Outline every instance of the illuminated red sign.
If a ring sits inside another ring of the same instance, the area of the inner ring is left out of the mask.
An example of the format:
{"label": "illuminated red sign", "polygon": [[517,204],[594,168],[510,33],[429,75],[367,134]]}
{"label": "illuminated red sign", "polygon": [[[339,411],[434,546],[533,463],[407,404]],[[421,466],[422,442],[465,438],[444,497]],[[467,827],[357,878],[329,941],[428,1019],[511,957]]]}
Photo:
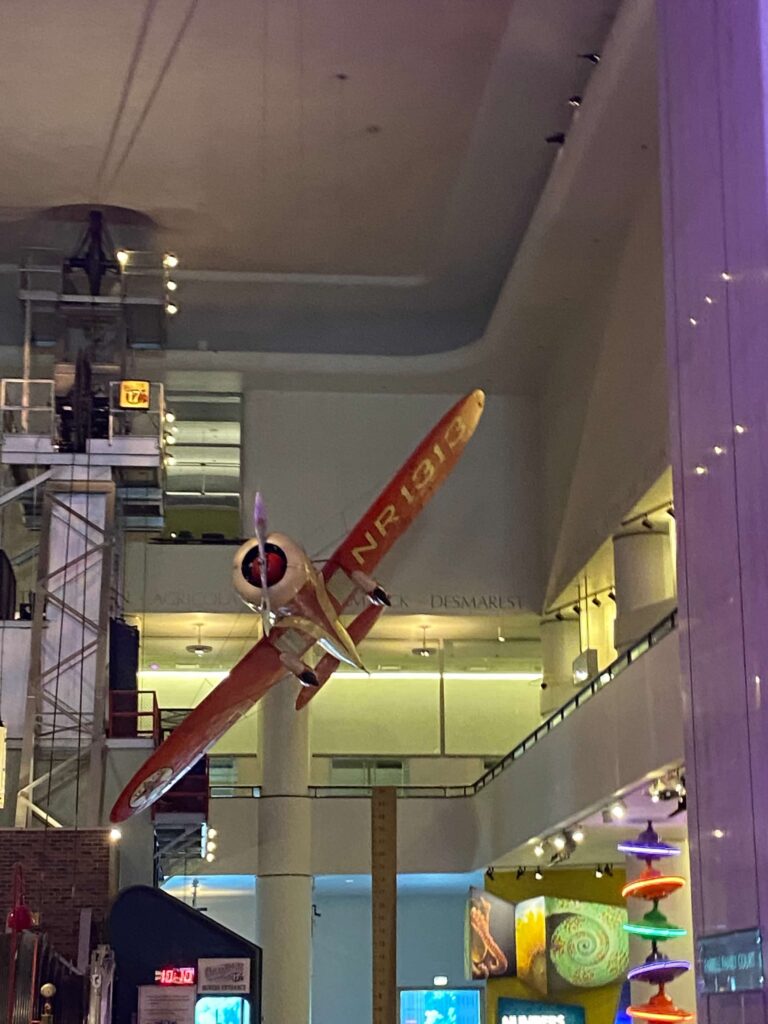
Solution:
{"label": "illuminated red sign", "polygon": [[196,971],[195,967],[190,966],[188,967],[170,967],[155,971],[155,984],[168,986],[173,985],[187,986],[196,984]]}

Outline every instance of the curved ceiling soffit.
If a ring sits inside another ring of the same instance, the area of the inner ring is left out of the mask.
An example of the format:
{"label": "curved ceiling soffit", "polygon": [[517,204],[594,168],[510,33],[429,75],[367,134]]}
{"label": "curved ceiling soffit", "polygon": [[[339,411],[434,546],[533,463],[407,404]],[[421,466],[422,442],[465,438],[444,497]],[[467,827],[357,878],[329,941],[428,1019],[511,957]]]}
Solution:
{"label": "curved ceiling soffit", "polygon": [[[536,366],[514,341],[517,329],[532,333],[531,309],[556,306],[559,287],[571,291],[573,273],[578,263],[589,274],[589,261],[583,259],[584,233],[605,235],[606,246],[621,244],[634,206],[627,199],[636,197],[656,165],[656,111],[643,97],[650,94],[637,83],[643,76],[656,83],[652,60],[654,31],[653,6],[648,0],[625,0],[607,39],[602,60],[585,93],[583,106],[553,167],[483,335],[465,346],[438,353],[396,357],[377,355],[170,350],[164,356],[169,372],[238,372],[244,381],[257,376],[261,386],[272,386],[290,376],[297,387],[365,380],[366,385],[386,390],[389,385],[423,391],[450,390],[468,380],[492,393],[531,393],[534,389],[528,372]],[[598,168],[612,175],[607,187],[599,188]],[[546,258],[555,251],[561,259],[553,274]],[[646,151],[646,160],[637,159],[641,149]],[[628,107],[635,106],[634,116],[628,116]],[[562,257],[573,252],[572,263]],[[605,258],[613,260],[613,249]]]}

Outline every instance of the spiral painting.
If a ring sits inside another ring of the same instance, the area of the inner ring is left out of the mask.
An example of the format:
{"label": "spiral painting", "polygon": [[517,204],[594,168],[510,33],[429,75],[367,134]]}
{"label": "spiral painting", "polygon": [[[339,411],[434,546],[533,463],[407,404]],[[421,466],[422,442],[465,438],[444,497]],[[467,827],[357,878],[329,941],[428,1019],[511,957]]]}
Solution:
{"label": "spiral painting", "polygon": [[622,926],[627,919],[625,909],[608,905],[555,898],[541,897],[518,904],[516,919],[518,974],[525,982],[543,994],[580,988],[596,988],[611,984],[621,978],[628,964],[628,938]]}

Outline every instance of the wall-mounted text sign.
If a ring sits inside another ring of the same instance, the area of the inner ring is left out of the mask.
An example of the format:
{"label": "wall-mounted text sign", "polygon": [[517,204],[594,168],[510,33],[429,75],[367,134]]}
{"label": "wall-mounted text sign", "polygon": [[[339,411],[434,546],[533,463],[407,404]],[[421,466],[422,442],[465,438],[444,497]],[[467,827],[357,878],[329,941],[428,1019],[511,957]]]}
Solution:
{"label": "wall-mounted text sign", "polygon": [[249,958],[209,958],[198,960],[198,993],[239,994],[250,994],[250,970],[251,964]]}
{"label": "wall-mounted text sign", "polygon": [[583,1007],[572,1005],[562,1005],[507,998],[500,998],[498,1002],[497,1017],[497,1024],[585,1024],[585,1012]]}
{"label": "wall-mounted text sign", "polygon": [[758,990],[762,988],[764,981],[761,934],[758,928],[702,937],[698,942],[698,977],[700,989],[703,993],[712,994]]}

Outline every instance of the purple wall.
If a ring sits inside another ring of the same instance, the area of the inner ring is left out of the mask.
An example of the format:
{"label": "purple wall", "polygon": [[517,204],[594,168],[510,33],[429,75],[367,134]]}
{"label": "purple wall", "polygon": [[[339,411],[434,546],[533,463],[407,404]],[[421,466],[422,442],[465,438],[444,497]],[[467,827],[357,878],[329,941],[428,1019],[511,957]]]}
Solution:
{"label": "purple wall", "polygon": [[[679,578],[694,921],[698,935],[758,926],[768,936],[768,603],[768,231],[764,74],[766,0],[658,0],[661,90],[662,175],[664,189],[668,351],[670,371],[671,437],[680,537]],[[711,997],[700,1001],[700,1021],[721,1024],[762,1022],[766,1019],[763,993]]]}

